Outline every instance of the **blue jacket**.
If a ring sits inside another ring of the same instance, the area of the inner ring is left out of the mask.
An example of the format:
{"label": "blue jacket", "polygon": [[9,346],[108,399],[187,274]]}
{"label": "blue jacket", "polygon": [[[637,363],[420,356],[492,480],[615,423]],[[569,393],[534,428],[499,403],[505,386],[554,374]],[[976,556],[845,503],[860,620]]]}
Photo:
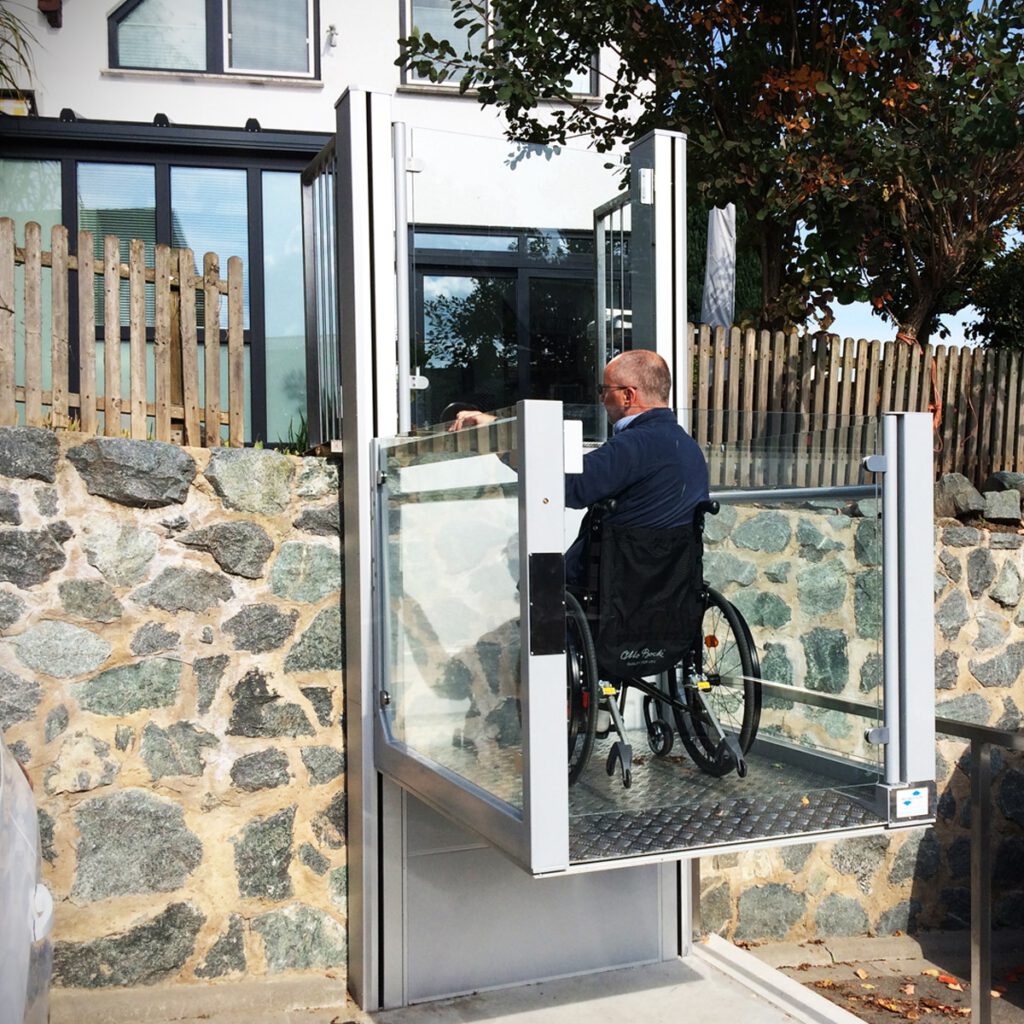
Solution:
{"label": "blue jacket", "polygon": [[[655,408],[640,415],[598,448],[585,455],[583,474],[567,474],[565,478],[565,505],[579,510],[609,498],[616,498],[616,506],[607,521],[626,526],[666,528],[692,523],[697,504],[709,497],[707,464],[700,447],[678,423],[675,413],[670,408]],[[578,536],[566,554],[566,578],[572,582],[581,582],[583,571],[584,537]]]}

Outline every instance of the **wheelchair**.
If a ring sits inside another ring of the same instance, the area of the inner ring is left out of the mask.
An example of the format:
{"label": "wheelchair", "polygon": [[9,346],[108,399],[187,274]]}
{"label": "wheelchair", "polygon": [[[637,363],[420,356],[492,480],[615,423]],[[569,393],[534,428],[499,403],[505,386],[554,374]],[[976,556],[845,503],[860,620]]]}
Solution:
{"label": "wheelchair", "polygon": [[[705,501],[697,508],[692,530],[697,547],[694,564],[701,581],[691,587],[690,599],[696,606],[679,610],[679,627],[690,634],[680,638],[677,655],[657,675],[607,672],[607,663],[599,665],[595,642],[597,625],[601,620],[602,588],[598,585],[599,573],[590,570],[586,587],[568,587],[566,593],[566,625],[568,772],[570,786],[579,780],[591,757],[596,739],[616,733],[606,760],[606,772],[613,776],[618,766],[624,788],[632,785],[632,751],[623,721],[627,693],[631,688],[643,693],[643,714],[648,745],[655,756],[663,759],[672,752],[676,732],[689,756],[701,771],[718,778],[734,771],[742,778],[747,774],[745,756],[757,734],[762,702],[759,661],[750,631],[738,609],[702,579],[700,541],[705,514],[718,514],[719,502]],[[598,549],[605,509],[600,509],[591,527],[591,550]],[[600,710],[610,715],[609,728],[599,733],[597,727]],[[593,566],[599,560],[588,553],[587,561]],[[667,717],[670,711],[675,730]]]}

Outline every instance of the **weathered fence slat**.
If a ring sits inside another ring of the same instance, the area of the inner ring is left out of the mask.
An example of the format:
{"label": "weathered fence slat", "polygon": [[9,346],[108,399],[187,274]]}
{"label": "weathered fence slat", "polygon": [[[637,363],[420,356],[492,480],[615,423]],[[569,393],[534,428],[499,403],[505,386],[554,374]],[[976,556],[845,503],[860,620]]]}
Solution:
{"label": "weathered fence slat", "polygon": [[68,422],[69,316],[68,273],[68,231],[63,225],[55,225],[51,232],[51,383],[50,424],[54,429],[67,428]]}
{"label": "weathered fence slat", "polygon": [[95,311],[94,298],[95,274],[95,259],[92,232],[80,231],[78,235],[77,275],[79,336],[78,341],[79,378],[78,411],[80,425],[83,432],[92,434],[96,433],[98,423],[97,408],[97,392]]}
{"label": "weathered fence slat", "polygon": [[710,436],[709,432],[708,415],[712,405],[706,389],[710,379],[711,351],[711,335],[709,325],[701,325],[697,333],[697,361],[698,365],[697,398],[695,405],[695,413],[697,420],[697,430],[696,439],[701,448],[706,451]]}
{"label": "weathered fence slat", "polygon": [[122,408],[121,397],[121,379],[120,364],[121,360],[120,297],[121,284],[119,265],[119,241],[116,236],[106,235],[104,242],[104,435],[109,436],[119,436]]}
{"label": "weathered fence slat", "polygon": [[998,357],[993,362],[995,376],[991,390],[985,391],[994,404],[992,423],[992,435],[988,461],[988,472],[1004,465],[1006,452],[1005,443],[1005,427],[1007,415],[1006,404],[1006,391],[997,384],[1007,379],[1008,371],[1008,351],[1001,350],[997,353],[992,353]]}
{"label": "weathered fence slat", "polygon": [[41,236],[40,227],[37,223],[29,222],[25,230],[24,297],[25,349],[25,423],[30,426],[43,426],[42,402],[42,331],[41,284]]}
{"label": "weathered fence slat", "polygon": [[983,443],[984,420],[980,413],[980,403],[983,392],[984,370],[984,352],[974,351],[971,365],[970,396],[971,421],[968,425],[969,431],[966,464],[968,468],[965,474],[972,479],[977,479],[981,474],[979,452]]}
{"label": "weathered fence slat", "polygon": [[956,440],[956,422],[959,411],[957,399],[958,393],[957,389],[960,361],[960,350],[951,346],[946,352],[945,361],[945,376],[940,379],[943,385],[941,392],[942,407],[941,442],[941,459],[938,466],[940,472],[948,473],[953,471]]}
{"label": "weathered fence slat", "polygon": [[984,352],[980,361],[981,373],[981,386],[975,405],[979,412],[978,423],[978,440],[976,457],[977,479],[984,480],[987,476],[991,450],[993,418],[992,409],[983,406],[983,396],[992,395],[995,356],[995,352]]}
{"label": "weathered fence slat", "polygon": [[1010,415],[1007,422],[1006,447],[1007,459],[1012,461],[1008,468],[1012,472],[1024,472],[1024,411],[1020,397],[1020,389],[1022,381],[1021,366],[1022,361],[1020,350],[1012,354],[1008,393],[1012,396],[1017,396],[1010,404]]}
{"label": "weathered fence slat", "polygon": [[5,217],[0,219],[0,426],[9,426],[17,424],[17,411],[15,395],[16,365],[15,294],[15,266],[14,249],[15,241],[14,220]]}
{"label": "weathered fence slat", "polygon": [[243,413],[244,379],[243,285],[242,264],[240,257],[234,256],[228,259],[228,372],[229,394],[229,442],[232,447],[242,447],[244,443],[244,420]]}
{"label": "weathered fence slat", "polygon": [[201,416],[199,400],[199,387],[198,368],[199,364],[196,322],[196,281],[194,255],[191,249],[186,248],[178,251],[178,262],[182,379],[182,398],[185,444],[199,447],[202,443],[200,428]]}
{"label": "weathered fence slat", "polygon": [[146,412],[147,392],[146,369],[146,339],[145,280],[144,274],[145,262],[145,243],[139,239],[131,239],[129,247],[129,292],[130,396],[131,430],[132,437],[143,438],[149,433]]}
{"label": "weathered fence slat", "polygon": [[840,405],[843,419],[839,442],[841,449],[842,464],[837,476],[837,484],[845,485],[856,483],[858,472],[854,466],[852,458],[852,449],[856,442],[856,432],[854,397],[854,369],[857,344],[853,338],[845,339],[842,361],[842,383]]}
{"label": "weathered fence slat", "polygon": [[171,252],[168,246],[161,244],[155,247],[155,274],[154,365],[154,403],[156,410],[154,432],[157,440],[167,442],[171,441],[171,416],[170,412],[171,396]]}
{"label": "weathered fence slat", "polygon": [[716,457],[713,465],[717,465],[717,476],[712,471],[713,483],[721,485],[725,479],[721,456],[724,437],[725,397],[725,375],[727,370],[725,342],[726,334],[724,327],[715,327],[712,351],[713,366],[712,371],[713,399],[711,407],[711,444]]}
{"label": "weathered fence slat", "polygon": [[204,257],[204,357],[205,379],[204,385],[205,405],[205,429],[204,440],[207,447],[220,446],[220,298],[216,283],[219,278],[219,260],[215,253],[207,253]]}

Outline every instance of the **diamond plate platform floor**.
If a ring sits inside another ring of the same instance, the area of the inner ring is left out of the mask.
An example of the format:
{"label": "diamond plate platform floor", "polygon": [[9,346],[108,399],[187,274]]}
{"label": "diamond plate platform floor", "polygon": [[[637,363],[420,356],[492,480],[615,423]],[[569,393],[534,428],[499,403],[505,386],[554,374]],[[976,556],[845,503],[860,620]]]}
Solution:
{"label": "diamond plate platform floor", "polygon": [[761,839],[817,835],[825,832],[866,828],[886,824],[875,805],[873,781],[856,786],[827,776],[827,760],[813,770],[753,752],[747,755],[748,774],[742,779],[734,773],[718,779],[703,773],[682,752],[661,759],[649,753],[642,730],[630,734],[634,752],[631,788],[624,788],[618,772],[609,777],[604,766],[611,743],[598,741],[585,774],[570,791],[570,863],[575,864],[753,842]]}

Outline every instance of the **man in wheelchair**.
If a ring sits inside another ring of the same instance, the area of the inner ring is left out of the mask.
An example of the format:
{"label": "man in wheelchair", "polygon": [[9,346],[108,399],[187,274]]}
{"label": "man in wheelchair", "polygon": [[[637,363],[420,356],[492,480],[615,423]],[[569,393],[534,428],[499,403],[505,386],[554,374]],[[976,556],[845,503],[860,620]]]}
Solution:
{"label": "man in wheelchair", "polygon": [[[708,473],[703,453],[670,409],[671,374],[665,360],[652,350],[630,350],[607,363],[599,393],[614,434],[602,445],[584,456],[582,474],[566,475],[565,506],[589,511],[566,556],[568,769],[570,784],[579,780],[591,756],[599,717],[609,718],[616,735],[605,766],[610,776],[619,765],[624,786],[631,785],[632,753],[622,716],[628,687],[643,691],[648,742],[655,755],[666,756],[673,745],[673,731],[665,716],[670,708],[683,744],[699,767],[710,774],[745,773],[744,754],[752,742],[761,705],[757,669],[750,632],[731,604],[703,583],[701,528],[705,512],[717,512],[717,503],[709,502]],[[464,409],[449,429],[455,430],[493,420],[489,414]]]}
{"label": "man in wheelchair", "polygon": [[752,742],[761,703],[752,640],[735,608],[703,583],[701,530],[705,512],[717,512],[718,505],[709,501],[707,466],[702,452],[670,410],[671,376],[665,361],[653,351],[633,350],[614,358],[606,367],[600,393],[614,435],[584,458],[582,474],[566,476],[566,507],[589,509],[578,534],[566,555],[567,607],[567,700],[570,783],[578,781],[590,757],[594,738],[616,733],[605,765],[609,776],[619,767],[624,786],[632,783],[632,751],[622,716],[628,687],[642,691],[648,742],[654,755],[667,756],[675,738],[665,715],[671,707],[679,735],[694,761],[704,771],[719,776],[734,769],[745,775],[744,754]]}

